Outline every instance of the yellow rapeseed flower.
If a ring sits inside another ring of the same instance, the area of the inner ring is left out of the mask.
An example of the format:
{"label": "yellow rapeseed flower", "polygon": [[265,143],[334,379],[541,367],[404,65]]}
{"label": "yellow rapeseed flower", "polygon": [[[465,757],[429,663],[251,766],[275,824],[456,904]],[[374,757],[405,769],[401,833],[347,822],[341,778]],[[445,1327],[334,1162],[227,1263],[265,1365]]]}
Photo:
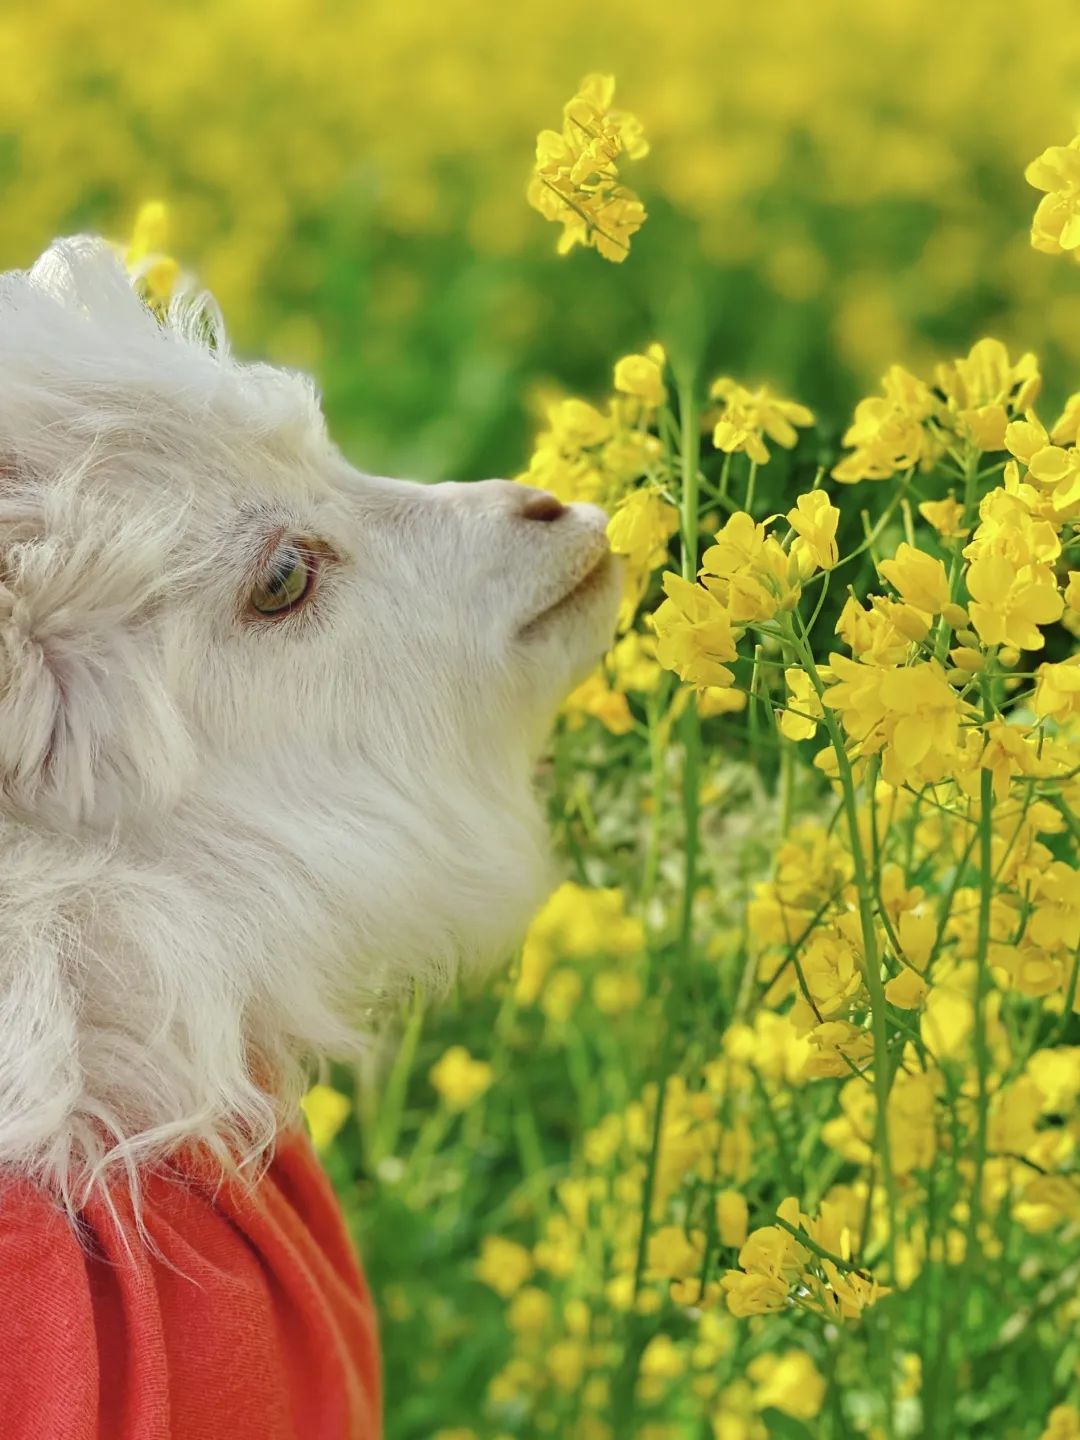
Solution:
{"label": "yellow rapeseed flower", "polygon": [[915,1009],[921,1004],[928,991],[927,982],[914,970],[906,967],[886,983],[884,990],[887,1001],[904,1009]]}
{"label": "yellow rapeseed flower", "polygon": [[316,1084],[309,1089],[302,1099],[301,1105],[309,1130],[313,1144],[320,1153],[328,1148],[344,1124],[351,1110],[351,1103],[346,1096],[326,1084]]}
{"label": "yellow rapeseed flower", "polygon": [[[705,549],[700,572],[704,588],[719,601],[737,626],[770,619],[780,610],[792,608],[800,596],[800,565],[787,555],[778,540],[767,533],[765,524],[758,523],[744,510],[730,516],[723,528],[716,533],[713,545]],[[811,510],[803,518],[803,523],[815,533],[815,542],[827,552],[828,517]]]}
{"label": "yellow rapeseed flower", "polygon": [[809,1421],[819,1414],[826,1394],[826,1383],[805,1350],[793,1349],[778,1353],[762,1353],[747,1364],[746,1373],[755,1388],[755,1402],[760,1409],[773,1408],[798,1420]]}
{"label": "yellow rapeseed flower", "polygon": [[844,729],[862,755],[882,754],[882,775],[890,784],[920,787],[948,775],[957,757],[963,706],[937,661],[888,668],[869,665],[835,654],[829,658],[833,681],[826,693],[826,703],[839,714]]}
{"label": "yellow rapeseed flower", "polygon": [[580,729],[588,717],[597,718],[611,734],[620,735],[628,733],[633,729],[634,721],[625,694],[610,686],[602,670],[598,668],[564,700],[561,712],[570,731]]}
{"label": "yellow rapeseed flower", "polygon": [[942,501],[923,501],[918,506],[919,513],[945,540],[961,536],[967,533],[964,523],[966,508],[951,495]]}
{"label": "yellow rapeseed flower", "polygon": [[853,483],[863,479],[880,480],[889,478],[898,471],[929,462],[940,452],[940,445],[925,425],[938,406],[934,395],[924,382],[899,365],[892,365],[882,380],[882,396],[864,399],[857,405],[852,422],[843,436],[844,445],[852,448],[852,453],[842,459],[832,470],[833,478],[844,483]]}
{"label": "yellow rapeseed flower", "polygon": [[167,252],[168,244],[169,219],[166,204],[158,199],[143,203],[134,222],[132,233],[124,252],[125,264],[134,281],[141,289],[150,305],[158,309],[166,308],[171,298],[180,274],[178,262]]}
{"label": "yellow rapeseed flower", "polygon": [[655,343],[648,346],[644,354],[631,354],[617,361],[614,372],[614,386],[616,390],[641,400],[650,408],[657,408],[665,403],[667,396],[662,374],[667,360],[663,347]]}
{"label": "yellow rapeseed flower", "polygon": [[1037,672],[1034,705],[1035,712],[1040,718],[1051,717],[1060,723],[1072,716],[1080,716],[1080,655],[1073,655],[1069,660],[1056,664],[1041,664]]}
{"label": "yellow rapeseed flower", "polygon": [[832,505],[824,491],[816,490],[797,497],[796,506],[788,512],[786,518],[798,536],[792,546],[792,554],[798,557],[805,555],[811,563],[825,570],[832,569],[838,562],[839,556],[836,537],[840,516],[840,510]]}
{"label": "yellow rapeseed flower", "polygon": [[955,430],[961,439],[968,441],[980,452],[999,451],[1004,448],[1007,422],[1015,415],[1025,413],[1034,403],[1042,385],[1035,354],[1025,352],[1016,363],[1011,362],[1004,344],[997,339],[985,338],[973,345],[968,355],[938,366],[935,372],[936,387],[945,400],[937,416],[940,423]]}
{"label": "yellow rapeseed flower", "polygon": [[800,669],[792,667],[785,670],[785,679],[789,700],[788,707],[783,710],[778,722],[782,734],[790,740],[797,741],[813,738],[817,730],[817,723],[823,716],[820,699],[808,674]]}
{"label": "yellow rapeseed flower", "polygon": [[741,1247],[747,1238],[748,1220],[748,1207],[745,1195],[740,1191],[732,1189],[723,1189],[716,1196],[716,1207],[717,1234],[722,1245],[733,1247]]}
{"label": "yellow rapeseed flower", "polygon": [[1080,1440],[1080,1411],[1073,1404],[1062,1404],[1053,1408],[1048,1415],[1046,1425],[1038,1440]]}
{"label": "yellow rapeseed flower", "polygon": [[1028,650],[1042,649],[1045,643],[1040,627],[1061,619],[1064,603],[1053,582],[1043,578],[1033,566],[1017,566],[1003,555],[988,555],[972,562],[967,571],[967,585],[972,598],[970,607],[971,622],[985,645],[1009,645]]}
{"label": "yellow rapeseed flower", "polygon": [[631,238],[648,217],[638,196],[621,182],[618,162],[624,154],[629,159],[640,159],[649,152],[640,123],[631,113],[613,109],[615,82],[613,76],[594,73],[583,78],[577,94],[564,106],[562,131],[543,130],[537,138],[535,166],[527,192],[528,202],[546,218],[564,225],[557,249],[562,255],[578,244],[595,248],[604,258],[619,263],[628,256]]}
{"label": "yellow rapeseed flower", "polygon": [[429,1081],[450,1110],[455,1112],[465,1110],[490,1087],[494,1078],[493,1067],[487,1062],[475,1060],[464,1046],[456,1045],[449,1048],[429,1072]]}
{"label": "yellow rapeseed flower", "polygon": [[501,1236],[488,1235],[481,1240],[480,1254],[475,1265],[475,1274],[480,1281],[492,1289],[505,1300],[515,1295],[532,1275],[534,1267],[533,1259],[528,1249],[518,1243]]}
{"label": "yellow rapeseed flower", "polygon": [[950,592],[948,580],[943,562],[902,541],[893,560],[882,562],[878,567],[881,574],[900,594],[906,603],[929,616],[939,615],[950,603]]}
{"label": "yellow rapeseed flower", "polygon": [[671,571],[662,577],[667,598],[653,616],[657,639],[657,655],[662,665],[678,674],[686,682],[700,686],[725,686],[733,683],[734,675],[724,662],[736,660],[737,656],[731,618],[724,606],[704,587],[687,581]]}
{"label": "yellow rapeseed flower", "polygon": [[719,377],[710,386],[710,396],[721,403],[721,412],[713,430],[713,444],[719,450],[728,454],[743,451],[757,464],[767,464],[771,454],[763,441],[765,436],[784,448],[793,448],[798,438],[796,427],[805,427],[814,424],[813,413],[806,406],[778,397],[767,385],[751,390],[730,377]]}
{"label": "yellow rapeseed flower", "polygon": [[1046,253],[1057,254],[1076,251],[1080,244],[1080,135],[1065,145],[1050,146],[1028,165],[1024,173],[1029,184],[1046,193],[1038,205],[1032,222],[1031,241],[1033,247]]}
{"label": "yellow rapeseed flower", "polygon": [[607,531],[612,552],[624,559],[624,588],[619,620],[620,629],[629,629],[647,588],[652,572],[667,559],[669,539],[679,528],[679,517],[676,508],[660,494],[647,488],[640,488],[631,491],[616,507],[609,521]]}

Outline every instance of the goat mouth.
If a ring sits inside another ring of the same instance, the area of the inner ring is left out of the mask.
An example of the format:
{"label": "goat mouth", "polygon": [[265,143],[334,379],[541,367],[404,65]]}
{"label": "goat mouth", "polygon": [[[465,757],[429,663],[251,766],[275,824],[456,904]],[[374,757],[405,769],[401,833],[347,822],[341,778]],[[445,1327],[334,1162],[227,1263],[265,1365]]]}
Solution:
{"label": "goat mouth", "polygon": [[580,580],[522,626],[519,632],[521,638],[526,639],[547,629],[549,625],[571,611],[576,609],[596,592],[604,588],[614,563],[610,551],[605,551]]}

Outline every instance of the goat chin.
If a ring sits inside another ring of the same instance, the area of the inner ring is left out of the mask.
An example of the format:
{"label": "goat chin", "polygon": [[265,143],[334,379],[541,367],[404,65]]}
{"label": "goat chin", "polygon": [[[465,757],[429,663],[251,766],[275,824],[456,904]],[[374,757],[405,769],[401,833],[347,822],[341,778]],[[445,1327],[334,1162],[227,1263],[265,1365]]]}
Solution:
{"label": "goat chin", "polygon": [[[191,296],[163,319],[144,308],[107,245],[80,237],[57,243],[31,271],[0,275],[0,1165],[44,1184],[73,1209],[113,1177],[137,1191],[140,1168],[186,1142],[205,1144],[229,1167],[256,1174],[320,1058],[362,1056],[406,992],[438,992],[461,973],[482,974],[506,958],[553,879],[531,771],[559,701],[609,644],[621,580],[606,554],[603,514],[504,481],[426,486],[359,474],[329,442],[310,380],[233,359],[211,301]],[[299,597],[276,611],[262,602],[285,576]]]}

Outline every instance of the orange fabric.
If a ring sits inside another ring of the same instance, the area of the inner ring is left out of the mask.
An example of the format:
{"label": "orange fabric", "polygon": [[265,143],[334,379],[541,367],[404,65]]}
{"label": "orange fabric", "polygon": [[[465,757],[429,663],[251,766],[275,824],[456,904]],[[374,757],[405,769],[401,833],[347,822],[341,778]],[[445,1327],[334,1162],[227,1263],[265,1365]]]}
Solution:
{"label": "orange fabric", "polygon": [[178,1158],[143,1178],[143,1219],[157,1256],[132,1231],[130,1203],[120,1194],[115,1200],[131,1250],[102,1196],[91,1200],[81,1214],[81,1237],[49,1198],[23,1181],[0,1178],[0,1435],[5,1440],[377,1440],[381,1434],[379,1365],[373,1308],[333,1194],[306,1137],[291,1134],[256,1187],[225,1179],[197,1153]]}

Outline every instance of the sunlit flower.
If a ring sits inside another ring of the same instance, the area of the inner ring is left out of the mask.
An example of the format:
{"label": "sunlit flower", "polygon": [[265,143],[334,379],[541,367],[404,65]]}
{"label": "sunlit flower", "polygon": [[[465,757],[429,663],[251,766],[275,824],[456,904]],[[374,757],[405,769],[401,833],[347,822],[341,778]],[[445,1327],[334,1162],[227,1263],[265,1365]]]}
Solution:
{"label": "sunlit flower", "polygon": [[640,604],[652,572],[667,559],[669,539],[678,530],[679,514],[673,505],[657,492],[644,488],[631,491],[617,506],[608,523],[608,537],[614,554],[624,557],[625,600],[620,622],[622,628],[628,627]]}
{"label": "sunlit flower", "polygon": [[533,1261],[528,1248],[501,1236],[486,1235],[481,1242],[480,1253],[475,1266],[475,1274],[480,1281],[491,1288],[504,1299],[508,1299],[520,1290],[533,1273]]}
{"label": "sunlit flower", "polygon": [[945,539],[951,539],[967,534],[964,523],[965,517],[965,506],[952,496],[944,500],[921,502],[918,507],[920,515]]}
{"label": "sunlit flower", "polygon": [[493,1067],[486,1062],[475,1060],[463,1046],[456,1045],[449,1048],[429,1072],[429,1079],[432,1085],[451,1111],[464,1110],[489,1089],[494,1079]]}
{"label": "sunlit flower", "polygon": [[[765,525],[757,523],[747,512],[741,511],[730,516],[723,528],[716,533],[714,544],[704,551],[700,573],[705,591],[718,599],[736,625],[770,619],[778,610],[790,608],[799,598],[799,565],[787,555],[776,538],[767,534]],[[828,517],[816,517],[822,544]],[[805,523],[812,525],[812,510]]]}
{"label": "sunlit flower", "polygon": [[935,372],[936,384],[946,403],[939,415],[941,423],[952,426],[979,451],[998,451],[1004,448],[1007,421],[1015,414],[1023,413],[1035,402],[1042,384],[1035,355],[1026,353],[1013,365],[1003,343],[996,339],[984,338],[975,344],[967,356],[938,366]]}
{"label": "sunlit flower", "polygon": [[124,253],[125,264],[134,281],[141,288],[150,304],[160,310],[166,308],[174,292],[180,273],[178,262],[168,252],[169,217],[166,205],[160,200],[144,202],[137,214],[130,239]]}
{"label": "sunlit flower", "polygon": [[748,697],[745,691],[717,686],[704,686],[696,691],[695,699],[698,713],[702,719],[714,718],[718,716],[741,713],[746,709]]}
{"label": "sunlit flower", "polygon": [[1068,397],[1063,410],[1051,429],[1050,438],[1055,445],[1075,445],[1080,437],[1080,392],[1075,392]]}
{"label": "sunlit flower", "polygon": [[826,1394],[826,1383],[804,1349],[792,1349],[779,1354],[764,1353],[751,1360],[747,1367],[747,1375],[755,1387],[755,1401],[761,1409],[772,1408],[801,1421],[811,1420],[819,1414]]}
{"label": "sunlit flower", "polygon": [[1077,871],[1065,861],[1053,861],[1036,881],[1033,911],[1028,927],[1031,939],[1038,945],[1050,951],[1059,946],[1071,951],[1080,945],[1080,886],[1077,882]]}
{"label": "sunlit flower", "polygon": [[795,508],[787,512],[786,518],[798,536],[792,546],[792,555],[805,556],[815,565],[826,570],[835,567],[839,558],[836,537],[837,528],[840,520],[840,511],[832,505],[824,491],[819,490],[798,496]]}
{"label": "sunlit flower", "polygon": [[633,729],[634,721],[625,693],[612,687],[608,682],[602,670],[598,669],[589,676],[563,702],[562,712],[570,729],[580,729],[588,716],[599,720],[610,733],[618,735],[629,733]]}
{"label": "sunlit flower", "polygon": [[838,712],[847,733],[863,755],[883,753],[882,773],[889,783],[921,785],[945,775],[956,756],[962,711],[960,702],[936,660],[904,667],[886,668],[867,665],[833,653],[829,662],[834,682],[826,692],[825,702]]}
{"label": "sunlit flower", "polygon": [[662,668],[656,658],[656,641],[654,636],[633,630],[620,637],[609,654],[607,661],[615,684],[620,691],[649,693],[655,690],[660,681]]}
{"label": "sunlit flower", "polygon": [[1080,1411],[1070,1403],[1053,1407],[1048,1416],[1046,1426],[1040,1434],[1039,1440],[1080,1440]]}
{"label": "sunlit flower", "polygon": [[618,394],[609,400],[604,410],[577,398],[563,398],[546,406],[547,427],[538,436],[528,470],[518,478],[534,487],[546,490],[567,502],[586,501],[614,507],[637,481],[648,475],[661,460],[662,447],[658,438],[639,424],[641,402]]}
{"label": "sunlit flower", "polygon": [[616,364],[614,374],[614,385],[616,390],[639,399],[649,408],[656,408],[664,404],[667,394],[663,379],[663,373],[666,362],[665,352],[660,344],[651,344],[644,354],[632,354],[622,358]]}
{"label": "sunlit flower", "polygon": [[1058,664],[1043,664],[1038,667],[1034,704],[1036,714],[1041,717],[1051,717],[1060,723],[1072,716],[1080,716],[1080,654]]}
{"label": "sunlit flower", "polygon": [[641,980],[635,975],[621,971],[609,970],[602,972],[595,977],[592,984],[593,1001],[598,1011],[605,1015],[616,1016],[634,1008],[641,1002],[643,992]]}
{"label": "sunlit flower", "polygon": [[724,686],[732,683],[734,675],[724,662],[736,660],[737,654],[730,615],[715,597],[700,585],[690,583],[670,571],[663,576],[666,599],[653,618],[658,639],[657,656],[661,663],[689,683],[704,686]]}
{"label": "sunlit flower", "polygon": [[779,719],[780,730],[787,739],[798,741],[812,738],[817,730],[817,723],[823,716],[820,699],[809,675],[801,669],[791,668],[784,671],[789,700]]}
{"label": "sunlit flower", "polygon": [[914,634],[904,614],[904,607],[896,604],[872,603],[868,609],[850,595],[836,624],[836,633],[857,658],[867,663],[883,666],[891,666],[901,662],[906,656],[912,641],[924,638],[927,628],[924,620],[919,632]]}
{"label": "sunlit flower", "polygon": [[880,563],[879,568],[881,575],[894,586],[906,603],[931,616],[939,615],[951,602],[948,579],[942,562],[904,541],[898,548],[894,559]]}
{"label": "sunlit flower", "polygon": [[325,1084],[316,1084],[307,1091],[301,1102],[302,1108],[315,1149],[321,1152],[327,1149],[340,1131],[351,1111],[351,1103],[347,1096]]}
{"label": "sunlit flower", "polygon": [[882,379],[883,396],[863,399],[856,408],[852,423],[843,436],[843,443],[853,450],[832,469],[833,479],[850,484],[863,479],[879,480],[934,458],[940,447],[924,424],[934,411],[936,403],[930,387],[899,365],[893,365]]}
{"label": "sunlit flower", "polygon": [[852,947],[840,934],[820,929],[814,931],[796,958],[805,994],[800,990],[796,995],[790,1017],[801,1032],[808,1031],[823,1020],[833,1018],[847,1008],[862,986],[862,972],[858,956]]}
{"label": "sunlit flower", "polygon": [[1025,177],[1030,185],[1047,193],[1039,203],[1032,223],[1031,242],[1034,248],[1052,254],[1075,251],[1080,244],[1080,137],[1076,137],[1065,146],[1057,145],[1049,147],[1026,167]]}
{"label": "sunlit flower", "polygon": [[918,1007],[927,994],[928,986],[924,978],[913,969],[905,968],[887,982],[884,988],[886,999],[892,1004],[904,1009],[914,1009]]}
{"label": "sunlit flower", "polygon": [[1052,623],[1061,617],[1064,607],[1063,600],[1052,582],[1038,578],[1029,567],[1018,568],[1002,555],[988,555],[971,563],[967,573],[967,585],[972,598],[970,609],[971,621],[981,640],[988,645],[1014,645],[1019,649],[1038,650],[1046,643],[1039,627]]}
{"label": "sunlit flower", "polygon": [[720,377],[711,384],[710,397],[720,402],[721,412],[713,430],[713,445],[724,453],[744,452],[757,464],[767,464],[770,452],[764,442],[764,437],[785,448],[793,448],[798,438],[796,427],[804,427],[814,424],[813,413],[802,404],[777,397],[766,385],[752,391],[730,377]]}
{"label": "sunlit flower", "polygon": [[704,1259],[704,1235],[689,1235],[682,1226],[669,1225],[657,1228],[649,1237],[647,1256],[647,1268],[651,1275],[667,1278],[685,1278],[700,1275]]}
{"label": "sunlit flower", "polygon": [[631,113],[613,109],[615,84],[613,76],[593,73],[583,78],[577,94],[565,105],[562,131],[543,130],[538,137],[533,175],[526,194],[530,204],[546,218],[564,225],[557,249],[563,255],[575,245],[593,246],[607,260],[621,262],[628,256],[631,238],[646,220],[646,211],[636,194],[621,182],[618,163],[623,155],[634,161],[649,153],[640,122]]}
{"label": "sunlit flower", "polygon": [[[556,889],[534,917],[524,943],[514,993],[517,1004],[534,1005],[541,997],[553,966],[562,958],[579,964],[597,957],[626,959],[640,952],[644,944],[644,930],[640,919],[626,911],[626,898],[619,888],[591,888],[566,881]],[[574,972],[566,971],[567,977],[574,977]]]}
{"label": "sunlit flower", "polygon": [[716,1205],[717,1232],[721,1244],[732,1247],[741,1247],[747,1238],[748,1208],[745,1196],[739,1191],[731,1189],[724,1189],[717,1195]]}
{"label": "sunlit flower", "polygon": [[1067,449],[1051,441],[1044,428],[1032,415],[1025,420],[1014,422],[1007,427],[1004,441],[1011,453],[1026,464],[1029,478],[1049,492],[1054,511],[1066,512],[1080,500],[1080,454],[1075,447]]}

